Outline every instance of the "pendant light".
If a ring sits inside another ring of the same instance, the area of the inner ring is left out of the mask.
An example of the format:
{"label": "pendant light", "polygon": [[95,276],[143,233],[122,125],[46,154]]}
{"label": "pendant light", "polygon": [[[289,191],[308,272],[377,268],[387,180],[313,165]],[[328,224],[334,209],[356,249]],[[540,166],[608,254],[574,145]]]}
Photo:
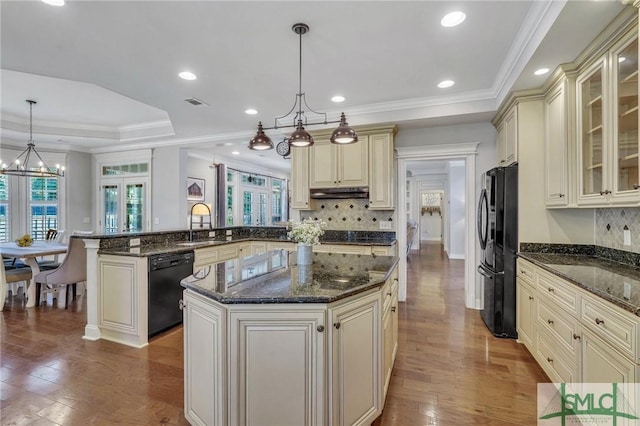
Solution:
{"label": "pendant light", "polygon": [[[330,141],[337,144],[345,144],[357,142],[358,138],[356,132],[348,124],[344,113],[341,113],[341,119],[338,121],[327,121],[327,113],[321,113],[314,110],[307,105],[305,94],[302,90],[302,35],[306,34],[309,30],[309,25],[302,23],[297,23],[292,26],[293,32],[299,36],[299,79],[298,92],[293,107],[285,115],[274,118],[274,127],[263,128],[262,123],[259,122],[256,135],[249,141],[249,148],[253,150],[264,150],[273,148],[273,144],[270,139],[264,132],[264,130],[293,127],[295,129],[291,135],[286,139],[291,147],[307,147],[313,145],[314,141],[311,135],[305,128],[305,126],[335,123],[340,123],[331,136]],[[315,114],[323,117],[322,121],[314,122],[308,121],[303,105],[305,109]],[[292,116],[292,124],[288,125],[279,124],[279,121],[287,118]]]}
{"label": "pendant light", "polygon": [[0,161],[0,174],[31,177],[64,177],[64,172],[65,168],[57,164],[55,168],[49,167],[36,150],[33,139],[32,108],[38,102],[31,100],[25,100],[29,105],[29,139],[27,143],[27,148],[20,154],[8,165]]}

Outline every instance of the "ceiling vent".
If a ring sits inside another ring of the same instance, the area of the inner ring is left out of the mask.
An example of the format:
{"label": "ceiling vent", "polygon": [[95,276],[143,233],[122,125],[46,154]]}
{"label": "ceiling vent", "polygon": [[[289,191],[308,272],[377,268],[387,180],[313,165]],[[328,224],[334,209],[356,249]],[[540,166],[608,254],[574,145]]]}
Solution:
{"label": "ceiling vent", "polygon": [[195,106],[209,106],[208,104],[196,98],[192,97],[190,98],[185,99],[185,101]]}

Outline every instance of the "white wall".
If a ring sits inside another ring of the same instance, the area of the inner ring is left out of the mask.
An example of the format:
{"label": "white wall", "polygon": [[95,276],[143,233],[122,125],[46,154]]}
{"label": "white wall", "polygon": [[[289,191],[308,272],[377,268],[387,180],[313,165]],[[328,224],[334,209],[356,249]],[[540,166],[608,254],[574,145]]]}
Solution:
{"label": "white wall", "polygon": [[73,230],[87,231],[97,231],[97,224],[93,222],[96,215],[96,207],[93,202],[93,195],[95,190],[96,182],[94,182],[92,170],[92,158],[91,154],[73,151],[70,151],[67,156],[67,168],[63,179],[66,186],[65,206],[66,216],[65,224],[61,224],[60,229],[65,229],[69,236]]}
{"label": "white wall", "polygon": [[151,180],[152,194],[151,198],[152,208],[151,229],[155,231],[186,229],[188,211],[186,195],[187,161],[187,150],[175,147],[163,147],[153,149],[153,156]]}
{"label": "white wall", "polygon": [[449,188],[448,192],[449,206],[449,231],[450,238],[449,242],[448,255],[451,259],[465,259],[465,232],[466,228],[465,217],[465,168],[464,163],[452,162],[449,167]]}

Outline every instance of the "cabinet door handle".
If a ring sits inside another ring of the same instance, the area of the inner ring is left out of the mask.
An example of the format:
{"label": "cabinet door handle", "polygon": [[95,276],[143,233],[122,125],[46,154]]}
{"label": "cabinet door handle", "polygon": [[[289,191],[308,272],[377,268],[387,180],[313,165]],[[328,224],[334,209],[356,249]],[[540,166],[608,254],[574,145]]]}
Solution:
{"label": "cabinet door handle", "polygon": [[640,185],[636,184],[633,184],[632,187],[635,191],[636,190],[640,189]]}
{"label": "cabinet door handle", "polygon": [[595,320],[595,321],[597,325],[604,324],[605,321],[600,319],[596,317]]}
{"label": "cabinet door handle", "polygon": [[554,321],[550,319],[547,320],[548,324],[553,325],[554,323]]}
{"label": "cabinet door handle", "polygon": [[336,329],[339,329],[341,325],[339,322],[337,322],[333,324]]}
{"label": "cabinet door handle", "polygon": [[391,311],[394,312],[396,312],[396,308],[394,305],[392,308],[391,306]]}
{"label": "cabinet door handle", "polygon": [[554,288],[550,287],[548,287],[548,292],[554,292]]}
{"label": "cabinet door handle", "polygon": [[392,292],[388,292],[387,295],[390,296],[392,295]]}
{"label": "cabinet door handle", "polygon": [[600,191],[600,195],[607,195],[611,193],[611,191],[609,190],[603,190],[605,191]]}
{"label": "cabinet door handle", "polygon": [[528,276],[527,272],[525,270],[521,270],[521,273],[526,276]]}
{"label": "cabinet door handle", "polygon": [[180,299],[179,302],[179,309],[181,310],[185,310],[183,309],[187,306],[186,305],[183,299]]}
{"label": "cabinet door handle", "polygon": [[581,338],[582,337],[574,333],[573,335],[573,339],[576,340],[580,340]]}
{"label": "cabinet door handle", "polygon": [[553,359],[549,357],[546,358],[549,363],[553,363]]}
{"label": "cabinet door handle", "polygon": [[530,301],[534,300],[534,297],[532,296],[528,296],[528,297]]}
{"label": "cabinet door handle", "polygon": [[318,325],[317,327],[317,331],[319,332],[323,332],[325,329],[326,328],[322,325]]}

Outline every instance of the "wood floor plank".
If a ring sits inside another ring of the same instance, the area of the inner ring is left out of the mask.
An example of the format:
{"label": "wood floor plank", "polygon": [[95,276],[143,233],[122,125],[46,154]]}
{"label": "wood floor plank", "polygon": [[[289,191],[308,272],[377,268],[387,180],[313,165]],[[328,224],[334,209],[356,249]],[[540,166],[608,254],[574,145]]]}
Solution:
{"label": "wood floor plank", "polygon": [[[73,426],[122,424],[143,425],[186,425],[183,409],[183,333],[181,327],[154,338],[146,348],[136,349],[106,341],[82,340],[86,318],[86,301],[80,296],[66,310],[44,305],[25,310],[21,296],[8,298],[0,319],[0,425],[56,425]],[[408,301],[399,305],[399,349],[383,414],[374,422],[375,426],[464,425],[512,426],[535,423],[536,383],[549,381],[523,346],[512,340],[495,338],[486,329],[477,311],[464,308],[464,261],[446,259],[440,245],[424,244],[419,256],[411,254],[408,264]]]}

